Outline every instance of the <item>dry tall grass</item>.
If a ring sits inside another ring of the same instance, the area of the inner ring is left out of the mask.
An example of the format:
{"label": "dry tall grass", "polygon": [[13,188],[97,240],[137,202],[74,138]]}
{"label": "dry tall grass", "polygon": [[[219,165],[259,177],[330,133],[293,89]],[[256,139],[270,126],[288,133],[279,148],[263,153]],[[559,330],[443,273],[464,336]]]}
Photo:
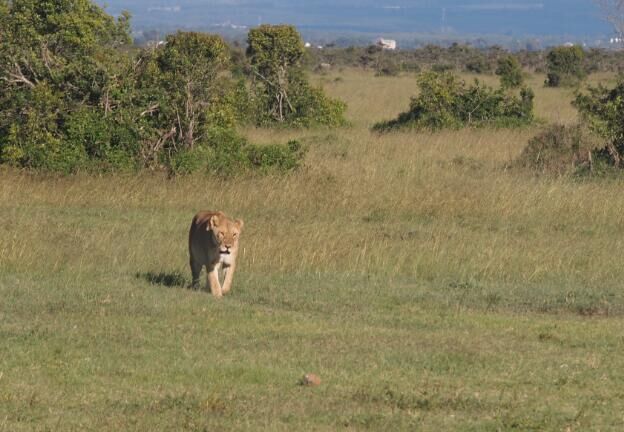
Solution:
{"label": "dry tall grass", "polygon": [[[617,251],[621,246],[623,205],[619,181],[577,181],[566,178],[536,178],[529,174],[506,169],[537,129],[505,130],[466,130],[436,133],[396,133],[380,136],[370,133],[368,127],[377,120],[392,117],[405,108],[415,86],[413,77],[375,78],[364,72],[351,71],[322,78],[329,93],[347,100],[352,127],[343,130],[301,132],[248,129],[247,134],[254,142],[276,142],[298,137],[311,146],[304,170],[286,177],[214,179],[200,177],[166,180],[156,174],[127,177],[43,177],[4,171],[0,193],[10,222],[2,227],[4,265],[20,267],[97,265],[120,257],[129,266],[151,241],[167,244],[166,259],[177,271],[186,272],[184,238],[189,217],[199,208],[219,208],[247,220],[242,259],[246,271],[309,272],[402,276],[427,280],[476,280],[494,283],[534,284],[555,281],[559,284],[613,286],[621,276]],[[569,92],[538,87],[537,114],[544,120],[570,122],[575,116]],[[62,242],[41,242],[52,227],[70,238],[86,242],[86,253],[102,254],[98,259],[88,259],[84,250],[65,251]],[[75,207],[91,209],[66,227],[66,218]],[[151,207],[155,214],[133,225],[133,215],[142,214]],[[89,231],[89,221],[96,217],[105,230]],[[34,265],[45,248],[46,263]],[[19,228],[27,238],[14,237]],[[133,242],[120,241],[133,235]],[[539,85],[541,76],[531,81]],[[110,248],[121,249],[110,255]]]}

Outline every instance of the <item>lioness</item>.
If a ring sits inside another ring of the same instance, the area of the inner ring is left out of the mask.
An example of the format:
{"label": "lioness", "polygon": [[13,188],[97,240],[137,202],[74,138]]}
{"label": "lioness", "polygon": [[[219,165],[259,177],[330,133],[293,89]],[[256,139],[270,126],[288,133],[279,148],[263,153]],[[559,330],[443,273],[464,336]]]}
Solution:
{"label": "lioness", "polygon": [[[236,263],[239,236],[243,226],[243,221],[239,219],[235,220],[230,219],[222,211],[201,211],[193,218],[189,234],[189,244],[190,264],[192,275],[192,285],[195,289],[198,285],[201,269],[205,264],[207,272],[207,286],[215,297],[219,298],[230,290]],[[223,287],[220,283],[218,273],[219,268],[223,268],[224,278]]]}

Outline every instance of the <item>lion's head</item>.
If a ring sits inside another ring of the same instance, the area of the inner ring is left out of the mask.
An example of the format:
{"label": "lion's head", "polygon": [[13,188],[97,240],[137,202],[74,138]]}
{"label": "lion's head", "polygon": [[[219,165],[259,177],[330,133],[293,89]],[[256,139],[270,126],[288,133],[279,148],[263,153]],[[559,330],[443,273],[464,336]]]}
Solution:
{"label": "lion's head", "polygon": [[223,255],[227,255],[234,251],[238,243],[238,241],[243,225],[243,221],[239,219],[233,220],[229,218],[222,212],[218,212],[210,217],[209,223],[207,225],[207,230],[212,231],[216,241],[219,246],[219,253]]}

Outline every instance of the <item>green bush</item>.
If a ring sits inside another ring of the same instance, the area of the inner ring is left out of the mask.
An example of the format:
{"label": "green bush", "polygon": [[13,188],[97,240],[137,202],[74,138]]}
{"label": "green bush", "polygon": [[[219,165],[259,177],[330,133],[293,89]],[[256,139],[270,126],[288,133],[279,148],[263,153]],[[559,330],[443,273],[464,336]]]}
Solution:
{"label": "green bush", "polygon": [[438,74],[434,72],[428,72],[420,75],[418,81],[420,92],[418,96],[412,97],[409,110],[399,115],[397,119],[378,123],[373,126],[373,130],[381,132],[401,128],[407,128],[437,130],[447,128],[459,128],[469,126],[479,127],[483,126],[512,127],[528,124],[533,121],[533,91],[528,88],[521,89],[519,96],[513,95],[501,89],[495,90],[476,80],[473,85],[468,86],[455,75],[450,73]]}
{"label": "green bush", "polygon": [[298,114],[292,121],[293,126],[301,126],[308,127],[317,125],[328,126],[342,126],[346,124],[346,120],[344,116],[346,109],[346,104],[339,100],[327,97],[321,88],[311,87],[306,81],[301,81],[299,84],[302,89],[294,95],[292,102],[295,109]]}
{"label": "green bush", "polygon": [[481,56],[476,56],[468,60],[465,65],[465,70],[472,73],[479,74],[483,74],[491,72],[491,66],[488,60],[484,56],[480,55]]}
{"label": "green bush", "polygon": [[95,109],[83,108],[70,114],[65,123],[66,136],[64,140],[65,144],[71,148],[80,148],[84,151],[85,157],[84,165],[90,165],[102,170],[132,170],[137,168],[138,137],[135,131],[125,125],[120,125],[112,117],[103,117],[101,112]]}
{"label": "green bush", "polygon": [[290,140],[287,145],[264,145],[266,146],[250,145],[247,148],[247,156],[250,162],[253,166],[265,171],[277,171],[282,172],[291,171],[299,167],[306,150],[297,140]]}
{"label": "green bush", "polygon": [[624,113],[624,78],[620,78],[619,81],[614,88],[610,89],[601,85],[594,87],[588,87],[588,93],[578,93],[573,103],[579,111],[583,120],[593,132],[600,136],[606,141],[606,145],[601,149],[601,155],[608,160],[608,162],[618,168],[624,167],[622,160],[624,156],[624,123],[622,120],[622,113]]}
{"label": "green bush", "polygon": [[81,147],[65,142],[62,127],[62,119],[59,113],[65,108],[62,97],[46,84],[40,84],[31,90],[25,98],[18,103],[22,108],[21,115],[15,117],[7,129],[2,132],[0,142],[0,162],[15,166],[66,172],[76,171],[86,160],[86,155]]}
{"label": "green bush", "polygon": [[[243,74],[246,67],[241,51],[234,48],[236,80],[232,77],[230,49],[220,36],[194,32],[179,32],[167,37],[166,44],[141,51],[129,50],[129,15],[123,14],[116,21],[90,0],[28,0],[10,2],[0,0],[0,163],[21,167],[66,172],[132,170],[141,168],[164,169],[175,175],[204,170],[224,174],[254,169],[286,171],[297,166],[305,152],[293,145],[275,145],[257,150],[235,131],[237,126],[252,117],[255,122],[269,111],[275,95],[270,92],[251,92]],[[298,33],[288,26],[269,26],[252,33],[254,44],[250,54],[257,72],[273,78],[286,78],[289,98],[283,100],[290,109],[285,124],[299,126],[343,124],[345,104],[325,97],[322,90],[310,87],[300,70],[299,64],[303,48]]]}
{"label": "green bush", "polygon": [[500,77],[501,87],[511,89],[520,87],[523,82],[523,77],[522,68],[519,61],[515,56],[510,55],[508,56],[499,58],[497,63],[498,65],[495,73]]}
{"label": "green bush", "polygon": [[298,168],[303,160],[306,150],[297,140],[291,140],[287,144],[255,145],[251,144],[232,129],[216,127],[210,130],[205,145],[198,146],[194,149],[173,153],[167,163],[170,173],[176,175],[203,171],[226,176],[230,176],[257,170],[263,172],[284,173]]}
{"label": "green bush", "polygon": [[309,85],[303,73],[302,64],[304,53],[303,43],[299,34],[294,27],[285,25],[263,25],[250,31],[248,37],[248,55],[253,79],[252,84],[254,90],[257,116],[256,123],[260,125],[283,124],[293,126],[312,126],[317,125],[334,126],[344,124],[345,104],[328,98],[320,89],[315,89]]}
{"label": "green bush", "polygon": [[586,74],[583,64],[585,55],[582,47],[577,45],[573,46],[563,46],[554,48],[547,54],[547,78],[544,85],[551,87],[568,86],[576,86],[585,78]]}
{"label": "green bush", "polygon": [[595,152],[599,144],[599,140],[582,125],[567,126],[563,125],[552,125],[531,139],[514,164],[521,167],[530,169],[542,173],[561,175],[586,171],[591,168],[595,159],[600,160],[599,151]]}
{"label": "green bush", "polygon": [[381,56],[377,65],[375,74],[378,76],[398,76],[401,71],[401,67],[394,59],[387,56]]}
{"label": "green bush", "polygon": [[455,70],[455,65],[448,63],[436,63],[431,66],[431,71],[438,73],[443,73]]}
{"label": "green bush", "polygon": [[3,2],[0,12],[0,162],[22,167],[70,172],[80,169],[88,160],[88,154],[81,142],[67,140],[67,126],[73,114],[84,107],[100,110],[100,117],[105,116],[111,105],[111,95],[117,91],[117,77],[122,75],[120,66],[125,63],[127,56],[121,56],[119,48],[129,44],[129,17],[125,14],[116,20],[109,16],[99,7],[87,0],[25,0],[17,2]]}

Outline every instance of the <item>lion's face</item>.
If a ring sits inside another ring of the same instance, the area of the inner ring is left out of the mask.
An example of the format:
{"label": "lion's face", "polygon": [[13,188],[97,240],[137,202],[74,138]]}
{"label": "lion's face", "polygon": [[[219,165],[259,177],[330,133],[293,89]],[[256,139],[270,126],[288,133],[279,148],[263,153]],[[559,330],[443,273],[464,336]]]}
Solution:
{"label": "lion's face", "polygon": [[243,225],[243,221],[239,219],[235,220],[231,220],[221,213],[212,216],[206,229],[211,230],[219,246],[219,253],[222,255],[228,255],[234,251],[238,243],[238,241]]}

